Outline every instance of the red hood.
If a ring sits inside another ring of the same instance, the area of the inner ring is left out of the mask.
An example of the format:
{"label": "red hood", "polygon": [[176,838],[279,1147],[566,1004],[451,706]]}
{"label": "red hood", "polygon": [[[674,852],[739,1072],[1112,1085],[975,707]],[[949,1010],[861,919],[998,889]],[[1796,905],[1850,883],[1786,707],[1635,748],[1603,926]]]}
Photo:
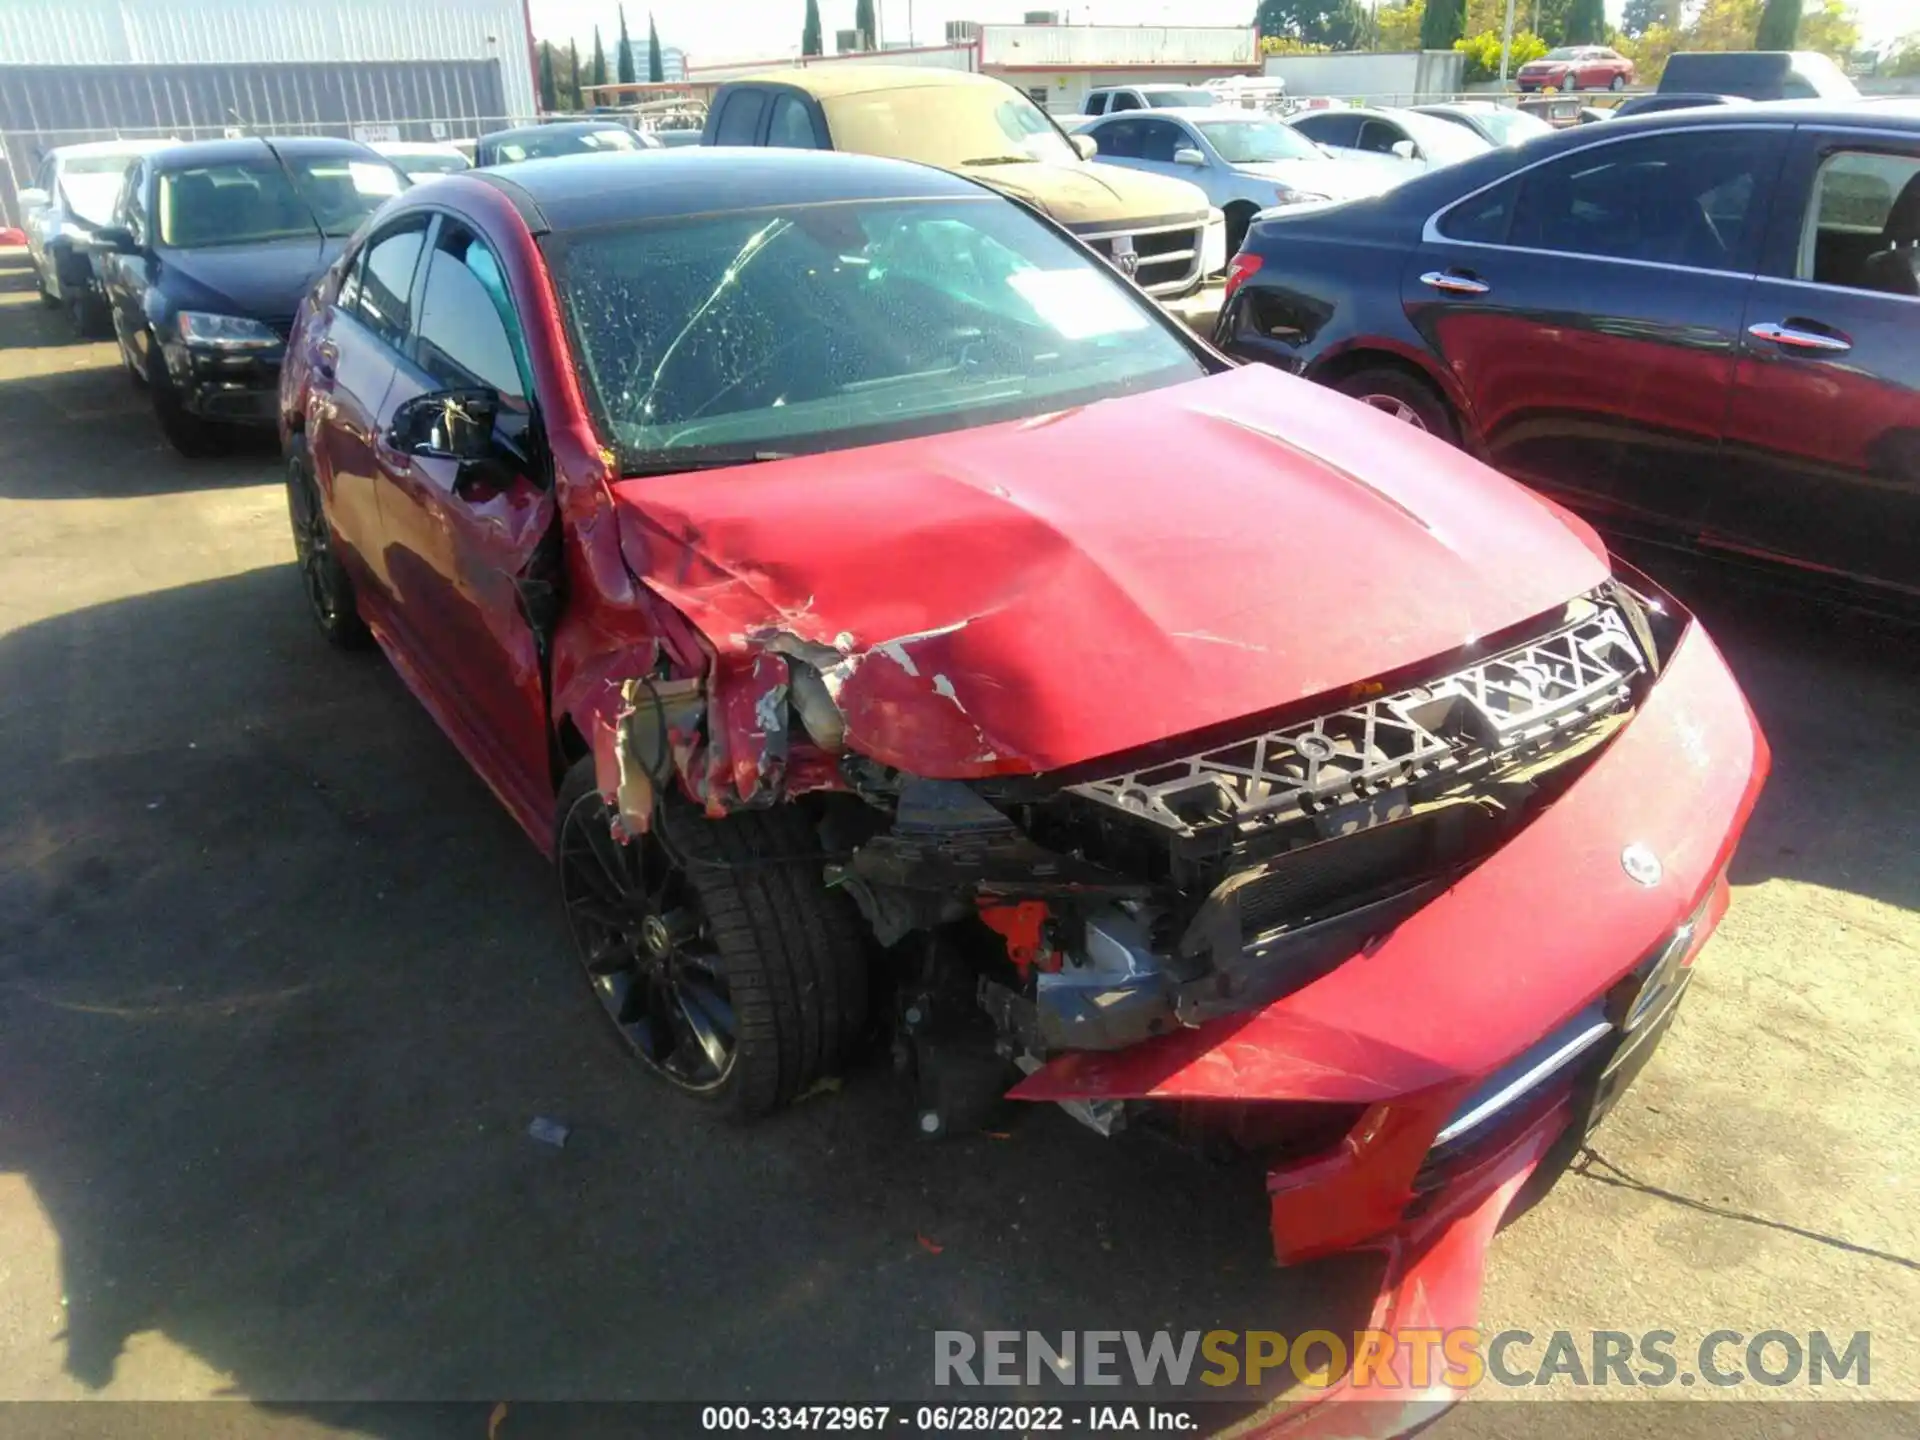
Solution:
{"label": "red hood", "polygon": [[825,661],[854,749],[915,774],[951,778],[1054,769],[1283,706],[1435,656],[1557,606],[1606,578],[1605,551],[1587,528],[1448,445],[1317,386],[1254,366],[1156,391],[1031,420],[791,460],[618,483],[623,551],[637,574],[688,617],[721,653],[740,653],[783,633]]}

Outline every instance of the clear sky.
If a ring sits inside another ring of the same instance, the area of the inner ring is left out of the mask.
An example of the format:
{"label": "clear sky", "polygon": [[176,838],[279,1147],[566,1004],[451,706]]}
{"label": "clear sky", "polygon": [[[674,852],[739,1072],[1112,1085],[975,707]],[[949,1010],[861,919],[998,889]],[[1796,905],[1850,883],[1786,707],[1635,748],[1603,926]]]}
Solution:
{"label": "clear sky", "polygon": [[[875,0],[881,34],[889,42],[911,37],[921,44],[941,44],[947,19],[1016,22],[1028,8],[1057,8],[1070,23],[1153,24],[1245,24],[1258,0],[1031,0]],[[662,43],[686,49],[696,64],[797,51],[804,13],[804,0],[651,0]],[[600,24],[610,55],[618,27],[617,0],[529,0],[536,36],[562,43],[573,37],[589,48],[594,24]],[[1920,29],[1920,0],[1853,0],[1865,43],[1872,44]],[[855,0],[820,0],[823,29],[829,40],[837,28],[852,28]],[[629,0],[627,15],[630,34],[644,39],[649,0]],[[1608,15],[1617,21],[1622,0],[1607,0]]]}

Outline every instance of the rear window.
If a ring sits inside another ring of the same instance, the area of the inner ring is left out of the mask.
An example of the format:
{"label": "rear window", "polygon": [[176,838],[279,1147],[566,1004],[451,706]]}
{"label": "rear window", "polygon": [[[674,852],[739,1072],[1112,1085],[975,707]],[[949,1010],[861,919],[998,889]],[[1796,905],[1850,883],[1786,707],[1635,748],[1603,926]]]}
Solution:
{"label": "rear window", "polygon": [[106,154],[68,157],[61,162],[61,171],[67,175],[123,175],[136,157],[129,154]]}
{"label": "rear window", "polygon": [[638,150],[646,147],[635,135],[623,127],[611,126],[605,128],[572,132],[560,130],[530,134],[494,142],[500,160],[507,162],[585,153],[611,153]]}

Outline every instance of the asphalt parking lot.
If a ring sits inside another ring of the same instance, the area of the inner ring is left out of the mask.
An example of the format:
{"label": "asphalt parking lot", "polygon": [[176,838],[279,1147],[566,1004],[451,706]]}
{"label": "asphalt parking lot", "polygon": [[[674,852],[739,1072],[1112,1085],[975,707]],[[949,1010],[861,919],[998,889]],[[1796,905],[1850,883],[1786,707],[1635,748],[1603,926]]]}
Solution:
{"label": "asphalt parking lot", "polygon": [[[1372,1276],[1362,1263],[1272,1268],[1258,1180],[1146,1144],[1102,1142],[1050,1108],[1011,1118],[1005,1131],[939,1146],[913,1140],[906,1099],[878,1061],[758,1128],[718,1127],[642,1080],[621,1058],[569,956],[545,864],[380,659],[330,652],[304,614],[272,445],[189,463],[168,450],[109,344],[79,345],[35,302],[22,256],[0,255],[0,1376],[0,1399],[242,1397],[291,1405],[361,1399],[916,1398],[928,1393],[934,1329],[1351,1328]],[[1734,868],[1734,904],[1666,1046],[1594,1142],[1602,1163],[1570,1177],[1495,1243],[1485,1328],[1872,1332],[1872,1396],[1920,1399],[1920,634],[1689,567],[1665,575],[1703,614],[1739,672],[1774,747],[1775,772]],[[527,1137],[536,1115],[573,1127],[564,1150]],[[1475,1417],[1458,1412],[1433,1433],[1469,1433]]]}

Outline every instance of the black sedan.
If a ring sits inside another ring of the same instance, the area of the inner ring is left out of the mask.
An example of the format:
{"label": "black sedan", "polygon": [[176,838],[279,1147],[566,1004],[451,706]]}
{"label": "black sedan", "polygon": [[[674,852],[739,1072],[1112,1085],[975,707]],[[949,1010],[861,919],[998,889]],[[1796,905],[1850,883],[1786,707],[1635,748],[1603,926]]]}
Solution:
{"label": "black sedan", "polygon": [[273,425],[284,344],[299,301],[367,215],[410,183],[400,169],[365,146],[345,140],[288,136],[197,142],[163,148],[134,161],[122,186],[109,225],[95,233],[97,264],[123,361],[134,378],[148,386],[161,429],[182,454],[200,454],[217,444],[227,425]]}
{"label": "black sedan", "polygon": [[1901,101],[1816,108],[1777,104],[1689,110],[1562,132],[1422,176],[1378,198],[1263,217],[1233,263],[1214,339],[1232,354],[1304,374],[1459,443],[1518,478],[1621,530],[1771,561],[1920,598],[1920,102]]}
{"label": "black sedan", "polygon": [[495,132],[482,136],[476,144],[475,167],[480,168],[525,160],[579,154],[627,153],[638,150],[663,148],[658,140],[609,119],[550,123]]}

